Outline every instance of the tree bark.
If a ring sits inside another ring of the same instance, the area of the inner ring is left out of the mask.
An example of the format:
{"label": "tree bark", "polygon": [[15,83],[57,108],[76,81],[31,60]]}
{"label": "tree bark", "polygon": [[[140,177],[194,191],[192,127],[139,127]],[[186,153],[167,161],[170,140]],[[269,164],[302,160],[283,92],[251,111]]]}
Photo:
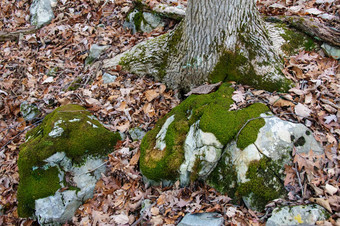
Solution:
{"label": "tree bark", "polygon": [[179,89],[185,92],[205,82],[235,81],[258,88],[269,90],[286,90],[290,84],[284,77],[281,71],[282,61],[274,49],[266,29],[258,13],[254,0],[189,0],[185,18],[175,30],[167,34],[136,46],[127,53],[122,54],[113,59],[104,62],[104,67],[114,66],[119,63],[125,69],[138,74],[150,74],[165,83],[172,88]]}

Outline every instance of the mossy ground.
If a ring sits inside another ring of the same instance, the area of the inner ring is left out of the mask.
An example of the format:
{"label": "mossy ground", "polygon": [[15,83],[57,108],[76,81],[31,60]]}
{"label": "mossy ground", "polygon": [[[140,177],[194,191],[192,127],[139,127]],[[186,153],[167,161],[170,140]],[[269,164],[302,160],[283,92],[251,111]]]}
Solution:
{"label": "mossy ground", "polygon": [[[108,152],[112,151],[116,143],[120,138],[119,133],[112,133],[103,127],[99,121],[90,118],[91,114],[82,107],[77,105],[67,105],[57,109],[47,116],[39,126],[28,132],[26,136],[27,142],[20,147],[18,163],[20,179],[18,191],[18,214],[22,217],[28,217],[32,215],[34,210],[34,199],[46,197],[55,193],[60,187],[57,169],[50,168],[43,173],[42,166],[47,163],[43,161],[57,152],[65,152],[66,156],[71,159],[75,163],[81,164],[84,159],[89,155],[96,156],[105,156]],[[60,137],[53,138],[48,134],[53,130],[55,123],[60,120],[64,122],[58,125],[64,130]],[[69,122],[75,119],[80,119],[80,121]],[[39,168],[33,171],[33,167]],[[99,128],[94,128],[94,125]]]}
{"label": "mossy ground", "polygon": [[[146,134],[142,141],[141,148],[140,168],[143,174],[148,178],[156,181],[167,180],[175,180],[178,176],[178,170],[184,159],[184,152],[183,145],[190,127],[196,121],[200,120],[200,128],[205,132],[212,132],[224,146],[233,140],[238,132],[248,119],[257,117],[262,113],[270,110],[264,105],[259,103],[238,111],[228,111],[230,106],[233,102],[231,98],[234,91],[228,84],[222,84],[218,91],[210,94],[202,95],[192,95],[175,108],[165,117],[156,124],[155,128]],[[247,137],[247,139],[239,139],[238,145],[244,148],[256,140],[258,131],[264,124],[264,119],[259,119],[249,126],[246,126],[244,132],[253,133],[255,134],[247,136],[241,135],[240,138]],[[174,122],[169,125],[165,138],[166,146],[165,150],[160,150],[154,149],[156,141],[156,137],[166,119],[172,115],[176,116]]]}

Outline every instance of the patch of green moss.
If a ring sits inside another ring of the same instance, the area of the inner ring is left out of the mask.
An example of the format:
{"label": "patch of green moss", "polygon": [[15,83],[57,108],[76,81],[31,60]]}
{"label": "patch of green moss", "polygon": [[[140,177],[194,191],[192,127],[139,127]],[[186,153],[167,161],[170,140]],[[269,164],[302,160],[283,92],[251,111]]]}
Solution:
{"label": "patch of green moss", "polygon": [[[227,111],[233,102],[231,97],[235,89],[226,84],[222,84],[218,91],[210,94],[202,95],[192,95],[171,111],[167,116],[157,123],[155,128],[146,134],[142,141],[141,150],[140,167],[144,175],[148,178],[157,181],[164,180],[175,180],[178,175],[178,170],[184,159],[184,152],[183,145],[191,125],[200,119],[200,128],[205,132],[212,132],[224,146],[233,140],[238,132],[248,119],[257,117],[262,113],[270,111],[264,104],[255,104],[242,110],[236,111]],[[156,137],[167,118],[173,115],[175,116],[174,122],[169,125],[165,138],[166,146],[165,150],[160,150],[154,149]],[[260,121],[250,124],[250,128],[245,127],[245,132],[254,133],[245,140],[241,140],[245,135],[241,135],[240,144],[241,147],[245,147],[256,140],[257,131],[265,124]]]}
{"label": "patch of green moss", "polygon": [[285,189],[284,191],[283,183],[280,187],[276,187],[278,183],[273,180],[279,180],[272,170],[272,167],[275,163],[271,160],[265,157],[258,161],[254,161],[250,163],[247,171],[246,176],[249,181],[244,183],[240,184],[237,190],[237,195],[241,197],[243,196],[247,197],[251,197],[251,201],[250,205],[254,207],[258,210],[263,210],[266,204],[270,201],[280,197],[285,194]]}
{"label": "patch of green moss", "polygon": [[[40,169],[35,170],[29,174],[24,176],[26,177],[20,176],[20,183],[17,194],[17,199],[19,200],[18,211],[19,216],[24,217],[30,217],[33,213],[35,206],[35,200],[49,196],[54,194],[60,187],[58,175],[58,167],[52,167],[46,170]],[[24,173],[20,170],[19,168],[19,173]]]}
{"label": "patch of green moss", "polygon": [[[214,83],[221,81],[227,82],[228,81],[235,81],[242,84],[246,84],[259,89],[264,89],[270,91],[286,91],[290,88],[291,84],[290,80],[285,79],[274,81],[270,79],[271,75],[264,76],[256,74],[254,67],[249,63],[254,57],[254,51],[249,51],[249,57],[244,56],[238,48],[235,52],[225,51],[220,58],[213,71],[209,75],[209,82]],[[282,77],[284,77],[280,69],[276,69],[277,73],[282,74]]]}
{"label": "patch of green moss", "polygon": [[72,91],[76,90],[81,86],[82,78],[78,77],[80,78],[77,78],[71,83],[67,89],[68,91]]}
{"label": "patch of green moss", "polygon": [[287,43],[281,46],[282,51],[283,51],[288,55],[292,55],[298,53],[301,49],[309,51],[315,50],[317,47],[314,40],[311,38],[303,34],[302,33],[292,29],[289,29],[286,25],[282,24],[278,24],[277,26],[280,27],[284,30],[284,34],[281,34],[281,36]]}
{"label": "patch of green moss", "polygon": [[232,159],[229,152],[225,152],[221,159],[218,163],[214,170],[211,173],[207,179],[207,183],[221,193],[225,194],[226,193],[229,197],[233,199],[233,203],[237,204],[238,203],[240,202],[241,198],[236,196],[237,188],[237,175],[236,170],[231,160]]}
{"label": "patch of green moss", "polygon": [[[26,136],[27,142],[23,144],[20,148],[18,163],[20,179],[18,191],[19,194],[18,199],[19,202],[18,209],[19,216],[24,217],[31,216],[34,210],[31,205],[27,206],[27,203],[33,203],[35,199],[34,194],[28,189],[36,183],[31,176],[34,175],[33,168],[41,167],[47,163],[43,161],[57,152],[65,152],[66,156],[71,159],[75,163],[81,164],[86,159],[88,155],[95,156],[103,156],[112,151],[117,141],[121,139],[119,133],[113,133],[104,128],[99,121],[95,120],[91,114],[84,108],[78,105],[67,105],[58,108],[51,113],[47,115],[41,124],[32,130],[28,132]],[[54,194],[57,189],[57,186],[41,186],[40,192],[45,195],[38,198],[49,196],[45,194]],[[60,136],[54,137],[50,136],[51,131],[55,129],[58,125],[63,131]],[[59,180],[57,175],[55,174],[47,174],[51,177],[47,180]],[[20,198],[25,196],[25,199]]]}

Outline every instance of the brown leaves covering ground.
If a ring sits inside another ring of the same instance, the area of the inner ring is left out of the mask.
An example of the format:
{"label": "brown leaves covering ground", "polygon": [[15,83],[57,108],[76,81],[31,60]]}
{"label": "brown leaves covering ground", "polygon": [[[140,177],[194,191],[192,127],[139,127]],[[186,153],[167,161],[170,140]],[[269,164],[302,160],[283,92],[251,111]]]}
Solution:
{"label": "brown leaves covering ground", "polygon": [[[168,21],[164,30],[156,30],[149,34],[131,34],[122,27],[124,17],[132,7],[132,1],[127,0],[105,1],[75,0],[77,1],[62,1],[55,9],[55,18],[50,25],[42,28],[34,34],[25,35],[17,41],[0,42],[0,203],[4,208],[4,215],[0,217],[0,224],[6,225],[33,224],[32,220],[18,218],[16,211],[16,191],[19,179],[16,163],[20,146],[24,141],[25,131],[33,127],[45,115],[60,105],[75,103],[83,105],[93,112],[106,127],[114,131],[127,132],[129,128],[140,127],[146,131],[152,128],[155,122],[178,103],[174,92],[166,89],[164,85],[147,78],[141,78],[116,70],[106,71],[84,68],[84,62],[93,43],[111,46],[101,58],[113,57],[141,41],[163,33],[174,26],[174,21]],[[331,222],[339,218],[336,214],[339,210],[339,146],[339,71],[337,62],[313,53],[304,52],[287,59],[284,73],[298,85],[287,94],[269,93],[265,91],[251,89],[245,86],[237,86],[234,109],[256,101],[266,102],[275,114],[288,120],[298,121],[306,124],[325,148],[326,152],[324,156],[307,155],[294,157],[295,166],[286,166],[286,185],[290,190],[290,201],[278,200],[268,205],[267,213],[256,213],[243,207],[228,205],[229,198],[202,184],[196,183],[187,188],[179,188],[177,183],[171,187],[150,187],[144,184],[138,170],[139,142],[130,141],[129,136],[109,155],[108,172],[97,184],[95,196],[80,207],[70,224],[79,225],[98,225],[129,224],[140,222],[157,225],[162,224],[176,224],[187,212],[219,212],[224,214],[226,224],[259,224],[275,205],[304,203],[310,200],[325,206],[329,205],[334,214]],[[0,0],[0,30],[9,32],[30,27],[28,20],[30,0],[10,1]],[[299,1],[259,1],[259,9],[268,14],[287,13],[290,6],[302,6],[298,14],[305,9],[315,8],[334,15],[334,4],[316,4],[314,0],[305,2]],[[42,113],[39,118],[31,122],[25,122],[21,116],[19,106],[24,100],[37,105]],[[103,85],[101,78],[105,72],[119,77],[114,83]],[[172,0],[151,1],[147,3],[160,2],[176,6],[181,5],[186,6],[186,0]],[[151,205],[140,215],[142,201],[149,198]],[[282,3],[286,7],[280,11],[266,4]],[[73,91],[66,89],[73,83],[77,83],[80,87]]]}

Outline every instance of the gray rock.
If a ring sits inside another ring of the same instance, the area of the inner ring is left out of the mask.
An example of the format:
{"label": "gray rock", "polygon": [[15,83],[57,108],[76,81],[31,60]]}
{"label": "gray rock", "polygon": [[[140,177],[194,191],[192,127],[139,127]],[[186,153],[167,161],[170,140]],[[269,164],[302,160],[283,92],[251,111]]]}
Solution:
{"label": "gray rock", "polygon": [[327,55],[335,59],[339,60],[340,58],[340,49],[336,47],[329,45],[327,43],[323,43],[321,47],[323,48]]}
{"label": "gray rock", "polygon": [[117,76],[109,74],[110,73],[104,73],[102,77],[103,81],[103,84],[109,84],[115,82],[115,81],[117,78]]}
{"label": "gray rock", "polygon": [[64,223],[71,218],[76,208],[84,201],[92,197],[95,185],[97,181],[105,170],[104,160],[120,138],[120,134],[110,132],[89,112],[83,107],[76,105],[66,105],[56,109],[46,117],[40,125],[27,133],[26,141],[20,148],[20,155],[18,160],[20,179],[18,190],[18,215],[24,217],[31,217],[35,214],[42,224]]}
{"label": "gray rock", "polygon": [[126,21],[124,23],[124,27],[129,29],[132,30],[133,34],[139,31],[147,33],[151,32],[155,28],[164,26],[164,24],[161,17],[155,13],[143,12],[140,11],[136,9],[130,13],[129,14]]}
{"label": "gray rock", "polygon": [[39,224],[43,225],[48,224],[56,225],[57,224],[61,224],[66,222],[71,219],[74,214],[76,210],[82,203],[80,199],[78,198],[75,190],[66,190],[68,191],[61,192],[57,191],[55,195],[40,199],[35,201],[36,211],[36,215],[38,219]]}
{"label": "gray rock", "polygon": [[[214,171],[218,174],[217,179],[208,179],[212,186],[223,187],[225,193],[237,190],[237,187],[245,185],[251,180],[248,176],[248,170],[251,164],[262,160],[266,162],[266,166],[257,171],[256,176],[263,179],[261,186],[263,185],[268,189],[278,192],[276,198],[284,197],[285,193],[285,188],[281,185],[285,178],[284,169],[285,164],[291,164],[291,154],[295,146],[296,153],[307,153],[311,150],[317,154],[322,154],[323,150],[320,144],[314,138],[311,131],[305,125],[290,122],[282,120],[276,116],[261,114],[265,121],[265,125],[259,130],[256,141],[242,150],[238,148],[235,141],[231,142],[225,149],[225,154],[223,159],[224,163],[219,165]],[[261,211],[265,203],[260,204],[255,200],[261,200],[262,191],[255,190],[243,196],[243,200],[249,209]],[[234,174],[236,181],[231,182],[231,175]],[[261,185],[253,187],[255,189]],[[228,168],[227,172],[224,170]]]}
{"label": "gray rock", "polygon": [[[216,165],[222,153],[223,146],[212,133],[207,133],[202,131],[199,127],[199,120],[191,126],[186,138],[184,146],[185,157],[185,161],[181,164],[180,169],[180,179],[181,185],[185,186],[190,183],[190,175],[193,173],[197,173],[198,178],[205,179]],[[200,163],[200,172],[193,172],[195,164],[196,164],[198,160]]]}
{"label": "gray rock", "polygon": [[145,136],[146,132],[141,129],[142,128],[136,127],[131,129],[130,128],[129,133],[133,141],[138,140],[143,140],[141,139]]}
{"label": "gray rock", "polygon": [[20,106],[20,110],[23,116],[23,117],[26,121],[30,121],[37,117],[40,113],[40,112],[36,105],[32,104],[30,104],[26,101],[23,101]]}
{"label": "gray rock", "polygon": [[222,215],[218,213],[201,213],[197,214],[187,214],[181,221],[178,225],[179,226],[220,226],[224,225],[224,219]]}
{"label": "gray rock", "polygon": [[88,57],[86,58],[85,63],[86,65],[90,64],[94,61],[99,58],[102,53],[110,47],[108,46],[100,46],[96,44],[93,44],[90,49],[90,52]]}
{"label": "gray rock", "polygon": [[37,27],[39,27],[38,28],[50,23],[54,17],[54,14],[52,9],[52,5],[56,4],[54,0],[34,0],[30,8],[31,22],[31,24]]}
{"label": "gray rock", "polygon": [[[37,217],[40,224],[64,223],[71,219],[75,211],[82,203],[84,201],[92,197],[96,182],[101,177],[101,173],[105,173],[106,167],[102,159],[89,156],[83,165],[79,166],[73,165],[71,159],[67,158],[64,152],[58,152],[45,160],[46,163],[45,168],[57,166],[59,171],[59,175],[61,187],[66,187],[63,183],[65,174],[67,173],[73,177],[71,177],[77,188],[76,190],[68,190],[61,192],[58,190],[54,195],[35,200],[35,214]],[[93,170],[93,172],[87,173]]]}
{"label": "gray rock", "polygon": [[311,205],[302,205],[290,207],[291,206],[286,206],[281,208],[277,208],[273,210],[272,216],[268,219],[266,225],[268,226],[291,225],[314,225],[318,221],[322,221],[328,219],[329,215],[329,213],[322,207],[318,205],[314,204],[309,204]]}

